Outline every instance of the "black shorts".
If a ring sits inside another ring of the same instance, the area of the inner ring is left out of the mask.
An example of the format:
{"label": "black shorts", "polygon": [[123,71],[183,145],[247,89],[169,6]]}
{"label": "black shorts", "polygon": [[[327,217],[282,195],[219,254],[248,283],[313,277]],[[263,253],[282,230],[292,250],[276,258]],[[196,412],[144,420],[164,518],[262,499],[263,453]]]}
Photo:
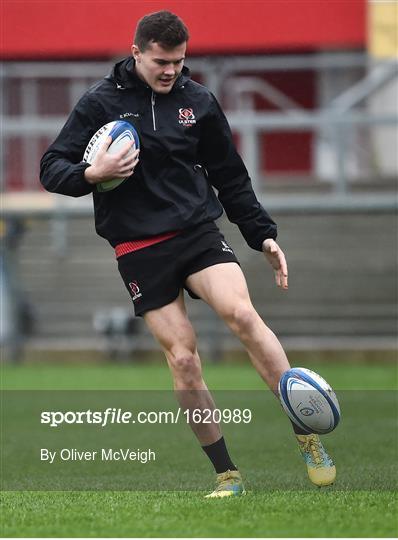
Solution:
{"label": "black shorts", "polygon": [[127,254],[118,258],[118,269],[133,302],[136,316],[142,316],[146,311],[162,307],[174,301],[178,296],[181,289],[185,288],[192,298],[199,298],[184,285],[187,277],[194,273],[216,264],[230,262],[239,263],[232,249],[227,243],[215,223],[209,222],[186,230],[172,238]]}

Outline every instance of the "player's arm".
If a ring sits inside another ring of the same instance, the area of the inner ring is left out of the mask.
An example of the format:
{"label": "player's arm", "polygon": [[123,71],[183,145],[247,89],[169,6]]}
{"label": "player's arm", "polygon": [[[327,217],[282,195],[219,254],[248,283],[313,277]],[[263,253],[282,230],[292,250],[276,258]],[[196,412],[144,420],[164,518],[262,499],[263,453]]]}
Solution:
{"label": "player's arm", "polygon": [[102,112],[91,96],[87,92],[80,100],[74,109],[57,137],[42,157],[40,165],[40,180],[44,188],[51,192],[77,197],[92,193],[93,186],[85,178],[85,171],[90,165],[82,161],[85,148],[92,135],[105,123]]}
{"label": "player's arm", "polygon": [[237,225],[249,246],[258,251],[262,251],[262,244],[265,239],[270,238],[275,239],[277,235],[277,226],[259,202],[253,190],[250,178],[246,168],[234,145],[230,128],[226,118],[215,98],[212,97],[208,115],[203,119],[201,127],[201,138],[199,152],[200,158],[208,173],[209,182],[218,190],[218,197],[227,214],[229,220]]}
{"label": "player's arm", "polygon": [[287,266],[285,256],[275,240],[277,235],[277,228],[275,223],[259,202],[253,190],[250,178],[243,162],[236,150],[229,125],[225,116],[214,97],[213,103],[208,116],[204,121],[200,152],[204,164],[208,172],[210,182],[218,191],[218,197],[226,212],[229,220],[237,225],[249,246],[258,251],[262,251],[274,269],[277,286],[287,289]]}

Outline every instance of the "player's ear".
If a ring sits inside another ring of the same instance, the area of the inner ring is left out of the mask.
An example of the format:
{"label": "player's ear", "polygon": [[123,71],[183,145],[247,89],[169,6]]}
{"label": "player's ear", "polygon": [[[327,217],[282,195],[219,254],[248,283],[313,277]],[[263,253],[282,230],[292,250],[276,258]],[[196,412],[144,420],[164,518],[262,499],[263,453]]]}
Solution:
{"label": "player's ear", "polygon": [[140,54],[141,54],[139,49],[134,43],[131,48],[131,51],[132,55],[136,62],[139,62],[140,60]]}

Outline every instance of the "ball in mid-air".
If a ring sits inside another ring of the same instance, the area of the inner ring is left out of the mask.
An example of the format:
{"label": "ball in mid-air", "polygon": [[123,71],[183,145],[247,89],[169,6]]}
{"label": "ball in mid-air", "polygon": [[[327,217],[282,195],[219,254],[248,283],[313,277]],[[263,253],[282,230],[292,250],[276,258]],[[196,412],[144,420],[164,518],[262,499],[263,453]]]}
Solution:
{"label": "ball in mid-air", "polygon": [[308,433],[326,434],[334,430],[338,424],[341,416],[339,403],[335,393],[331,387],[320,375],[306,368],[292,368],[284,373],[279,381],[278,390],[279,398],[283,408],[291,420],[304,431]]}

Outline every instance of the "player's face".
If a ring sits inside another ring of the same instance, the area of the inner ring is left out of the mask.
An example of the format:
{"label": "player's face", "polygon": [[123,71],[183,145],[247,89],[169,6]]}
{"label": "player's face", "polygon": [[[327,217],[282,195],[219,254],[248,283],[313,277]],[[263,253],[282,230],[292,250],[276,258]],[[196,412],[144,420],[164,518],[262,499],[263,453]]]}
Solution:
{"label": "player's face", "polygon": [[159,93],[166,94],[170,92],[175,82],[183,67],[186,49],[186,42],[171,49],[164,49],[158,43],[154,42],[144,51],[140,51],[136,45],[132,45],[132,53],[136,61],[136,71],[139,77],[145,81],[150,86],[154,92]]}

